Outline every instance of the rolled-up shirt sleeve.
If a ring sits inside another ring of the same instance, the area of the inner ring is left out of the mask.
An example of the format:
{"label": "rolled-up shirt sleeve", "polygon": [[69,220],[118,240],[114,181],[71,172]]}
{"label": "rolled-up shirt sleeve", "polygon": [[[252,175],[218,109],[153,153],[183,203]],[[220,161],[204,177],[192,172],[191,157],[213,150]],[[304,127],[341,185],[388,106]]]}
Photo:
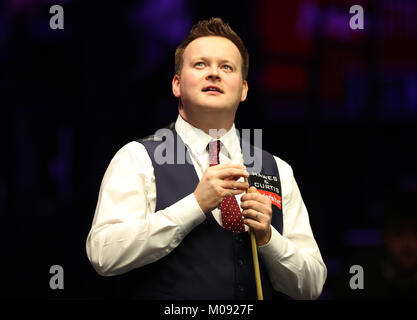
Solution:
{"label": "rolled-up shirt sleeve", "polygon": [[280,174],[283,197],[283,234],[281,235],[276,229],[272,228],[271,240],[265,245],[257,247],[261,257],[265,265],[270,278],[275,290],[279,291],[295,299],[317,299],[321,294],[327,275],[327,270],[312,232],[306,207],[303,201],[291,168],[288,164],[279,158],[275,157]]}
{"label": "rolled-up shirt sleeve", "polygon": [[196,226],[205,220],[205,216],[193,194],[187,196],[163,210],[155,212],[156,194],[154,171],[151,161],[144,146],[137,142],[131,142],[118,151],[111,161],[103,178],[93,221],[86,243],[87,256],[95,269],[100,275],[109,276],[120,274],[156,261],[165,256],[175,249],[189,232]]}

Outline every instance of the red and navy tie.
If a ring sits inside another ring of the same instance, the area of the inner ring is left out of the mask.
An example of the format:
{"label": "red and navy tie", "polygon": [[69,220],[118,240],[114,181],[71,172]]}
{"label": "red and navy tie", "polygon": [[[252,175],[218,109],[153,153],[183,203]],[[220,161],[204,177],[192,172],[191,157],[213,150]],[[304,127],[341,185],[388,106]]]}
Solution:
{"label": "red and navy tie", "polygon": [[[222,201],[219,206],[221,212],[223,227],[226,229],[235,233],[240,233],[245,232],[245,230],[241,213],[240,208],[234,195],[230,196],[226,196]],[[208,147],[209,155],[209,165],[212,166],[219,164],[220,141],[216,140],[209,143]]]}

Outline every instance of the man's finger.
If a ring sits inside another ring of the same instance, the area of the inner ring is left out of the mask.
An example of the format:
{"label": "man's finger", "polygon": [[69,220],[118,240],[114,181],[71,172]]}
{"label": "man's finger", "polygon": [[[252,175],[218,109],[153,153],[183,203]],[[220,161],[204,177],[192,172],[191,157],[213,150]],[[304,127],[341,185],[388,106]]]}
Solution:
{"label": "man's finger", "polygon": [[220,170],[229,168],[242,169],[246,170],[246,167],[240,164],[226,163],[228,164],[220,164],[210,167],[212,169]]}
{"label": "man's finger", "polygon": [[222,179],[230,177],[248,177],[249,175],[249,173],[245,170],[233,168],[226,168],[219,171],[218,172],[218,178]]}
{"label": "man's finger", "polygon": [[240,182],[233,180],[223,180],[220,184],[221,187],[225,189],[239,189],[246,190],[248,187],[248,183],[244,182]]}
{"label": "man's finger", "polygon": [[259,212],[252,209],[246,209],[242,211],[242,215],[246,218],[248,218],[256,220],[259,222],[263,221],[263,214],[262,214]]}
{"label": "man's finger", "polygon": [[248,193],[258,193],[259,195],[259,193],[255,187],[253,186],[251,186],[248,191]]}
{"label": "man's finger", "polygon": [[266,212],[268,208],[262,203],[257,201],[252,200],[248,200],[248,201],[241,202],[241,208],[244,209],[252,209],[259,212]]}
{"label": "man's finger", "polygon": [[252,200],[260,202],[266,205],[269,205],[270,201],[268,198],[257,191],[255,192],[251,192],[246,194],[242,197],[241,201],[245,201]]}

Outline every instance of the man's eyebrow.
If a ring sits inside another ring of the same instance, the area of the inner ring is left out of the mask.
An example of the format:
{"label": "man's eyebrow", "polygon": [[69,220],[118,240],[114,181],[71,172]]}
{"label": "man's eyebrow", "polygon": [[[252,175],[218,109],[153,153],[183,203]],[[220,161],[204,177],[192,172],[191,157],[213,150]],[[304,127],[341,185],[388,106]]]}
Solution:
{"label": "man's eyebrow", "polygon": [[236,64],[232,61],[227,59],[221,60],[222,63],[234,64],[232,65]]}
{"label": "man's eyebrow", "polygon": [[191,59],[191,61],[202,60],[207,60],[207,58],[203,56],[199,56],[201,57],[196,57]]}
{"label": "man's eyebrow", "polygon": [[[213,58],[205,57],[206,56],[201,56],[199,57],[198,57],[191,59],[191,61],[202,60],[213,60]],[[223,63],[235,63],[231,60],[227,59],[220,59],[220,62]],[[214,58],[215,61],[218,58]]]}
{"label": "man's eyebrow", "polygon": [[210,60],[208,57],[204,56],[198,56],[200,57],[196,57],[190,60],[193,60],[191,61],[202,60]]}
{"label": "man's eyebrow", "polygon": [[[199,56],[201,57],[197,57],[190,60],[193,62],[200,60],[207,61],[207,60],[211,60],[212,59],[204,56]],[[228,59],[222,59],[221,58],[220,63],[227,63],[235,65],[237,64],[232,61]]]}

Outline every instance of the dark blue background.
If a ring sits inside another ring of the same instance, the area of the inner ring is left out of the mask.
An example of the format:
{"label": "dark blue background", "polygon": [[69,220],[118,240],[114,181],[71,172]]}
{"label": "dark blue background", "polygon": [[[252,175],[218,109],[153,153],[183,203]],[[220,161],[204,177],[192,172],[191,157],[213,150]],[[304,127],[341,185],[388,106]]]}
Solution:
{"label": "dark blue background", "polygon": [[[112,297],[113,279],[99,277],[89,264],[85,251],[85,242],[93,217],[101,180],[113,154],[125,144],[175,120],[177,115],[177,103],[171,92],[171,81],[174,74],[174,50],[195,22],[219,15],[242,37],[250,53],[248,100],[240,105],[236,119],[237,128],[263,128],[263,147],[286,161],[291,165],[308,210],[313,231],[328,269],[328,279],[321,299],[335,298],[333,287],[342,274],[349,276],[344,261],[358,252],[381,246],[381,210],[386,200],[404,191],[417,192],[416,152],[417,114],[417,3],[410,0],[382,1],[266,1],[217,1],[201,2],[185,0],[98,2],[68,0],[64,1],[22,1],[6,0],[0,6],[0,84],[1,118],[0,226],[2,294],[8,297],[65,298],[93,298]],[[65,272],[65,290],[49,289],[49,266],[61,264]],[[349,8],[355,4],[362,4],[365,14],[365,30],[351,30]],[[64,7],[65,30],[51,30],[49,9],[55,3]]]}

